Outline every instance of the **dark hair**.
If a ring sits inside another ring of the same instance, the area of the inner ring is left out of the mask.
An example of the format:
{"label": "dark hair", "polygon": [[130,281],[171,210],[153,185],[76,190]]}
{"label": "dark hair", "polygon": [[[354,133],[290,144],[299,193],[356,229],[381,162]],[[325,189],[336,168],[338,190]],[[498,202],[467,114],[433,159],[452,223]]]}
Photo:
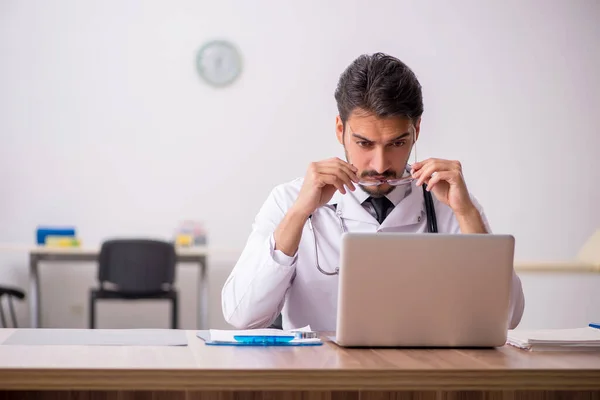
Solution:
{"label": "dark hair", "polygon": [[382,118],[387,117],[401,117],[412,119],[415,123],[421,116],[423,111],[422,88],[416,76],[410,68],[397,58],[381,53],[376,53],[372,55],[360,55],[341,75],[335,93],[339,115],[345,124],[351,113],[358,108]]}

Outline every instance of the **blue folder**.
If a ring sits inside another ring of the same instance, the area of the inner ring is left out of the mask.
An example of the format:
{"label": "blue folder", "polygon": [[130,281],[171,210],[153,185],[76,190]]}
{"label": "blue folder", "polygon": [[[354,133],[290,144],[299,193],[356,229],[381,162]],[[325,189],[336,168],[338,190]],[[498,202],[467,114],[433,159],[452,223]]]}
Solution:
{"label": "blue folder", "polygon": [[67,236],[71,237],[76,236],[76,231],[74,227],[57,227],[43,226],[39,226],[36,230],[36,242],[39,246],[45,244],[46,236]]}
{"label": "blue folder", "polygon": [[260,346],[264,347],[281,346],[318,346],[323,344],[323,342],[312,341],[308,342],[296,341],[291,340],[291,338],[286,336],[277,336],[273,337],[269,336],[259,336],[251,337],[249,336],[237,338],[235,342],[215,342],[210,339],[210,330],[201,330],[196,332],[196,336],[204,341],[206,345],[219,346]]}

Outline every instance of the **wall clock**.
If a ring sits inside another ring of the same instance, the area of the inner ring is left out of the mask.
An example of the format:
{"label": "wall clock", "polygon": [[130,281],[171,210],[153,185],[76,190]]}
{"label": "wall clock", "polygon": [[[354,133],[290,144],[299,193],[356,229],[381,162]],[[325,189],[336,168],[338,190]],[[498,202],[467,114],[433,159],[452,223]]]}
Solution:
{"label": "wall clock", "polygon": [[241,72],[242,68],[242,63],[241,56],[238,50],[232,43],[222,40],[215,40],[209,42],[202,46],[198,52],[196,60],[196,65],[199,75],[209,84],[215,87],[223,87],[229,85],[237,79]]}

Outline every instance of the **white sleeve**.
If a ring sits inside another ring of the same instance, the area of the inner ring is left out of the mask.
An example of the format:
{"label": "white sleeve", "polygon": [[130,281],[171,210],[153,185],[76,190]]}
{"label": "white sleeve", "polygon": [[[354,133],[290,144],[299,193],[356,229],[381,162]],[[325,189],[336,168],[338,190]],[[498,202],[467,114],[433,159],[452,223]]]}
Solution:
{"label": "white sleeve", "polygon": [[509,329],[515,329],[521,321],[524,311],[525,303],[524,294],[522,289],[522,285],[520,279],[516,273],[513,267],[512,277],[512,281],[510,297],[509,322]]}
{"label": "white sleeve", "polygon": [[273,260],[277,263],[281,265],[288,266],[292,266],[296,264],[297,258],[297,252],[293,256],[289,256],[282,252],[281,250],[275,249],[275,241],[272,233],[269,238],[269,243],[271,256]]}
{"label": "white sleeve", "polygon": [[285,215],[284,211],[277,201],[274,189],[270,194],[257,215],[254,222],[250,236],[240,257],[222,288],[222,309],[225,320],[238,329],[250,329],[267,327],[276,319],[282,309],[286,293],[289,288],[294,275],[297,255],[290,257],[275,249],[273,234],[276,228]]}

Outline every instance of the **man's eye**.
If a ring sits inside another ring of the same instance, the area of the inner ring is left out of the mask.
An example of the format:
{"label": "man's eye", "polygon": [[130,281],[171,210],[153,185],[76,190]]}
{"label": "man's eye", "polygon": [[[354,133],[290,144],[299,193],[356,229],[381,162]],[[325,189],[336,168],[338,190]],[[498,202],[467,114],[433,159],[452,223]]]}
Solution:
{"label": "man's eye", "polygon": [[406,143],[407,142],[403,140],[401,141],[397,141],[392,143],[392,146],[395,147],[401,147],[405,145]]}
{"label": "man's eye", "polygon": [[372,142],[362,141],[358,141],[357,144],[361,147],[370,147],[371,143]]}

